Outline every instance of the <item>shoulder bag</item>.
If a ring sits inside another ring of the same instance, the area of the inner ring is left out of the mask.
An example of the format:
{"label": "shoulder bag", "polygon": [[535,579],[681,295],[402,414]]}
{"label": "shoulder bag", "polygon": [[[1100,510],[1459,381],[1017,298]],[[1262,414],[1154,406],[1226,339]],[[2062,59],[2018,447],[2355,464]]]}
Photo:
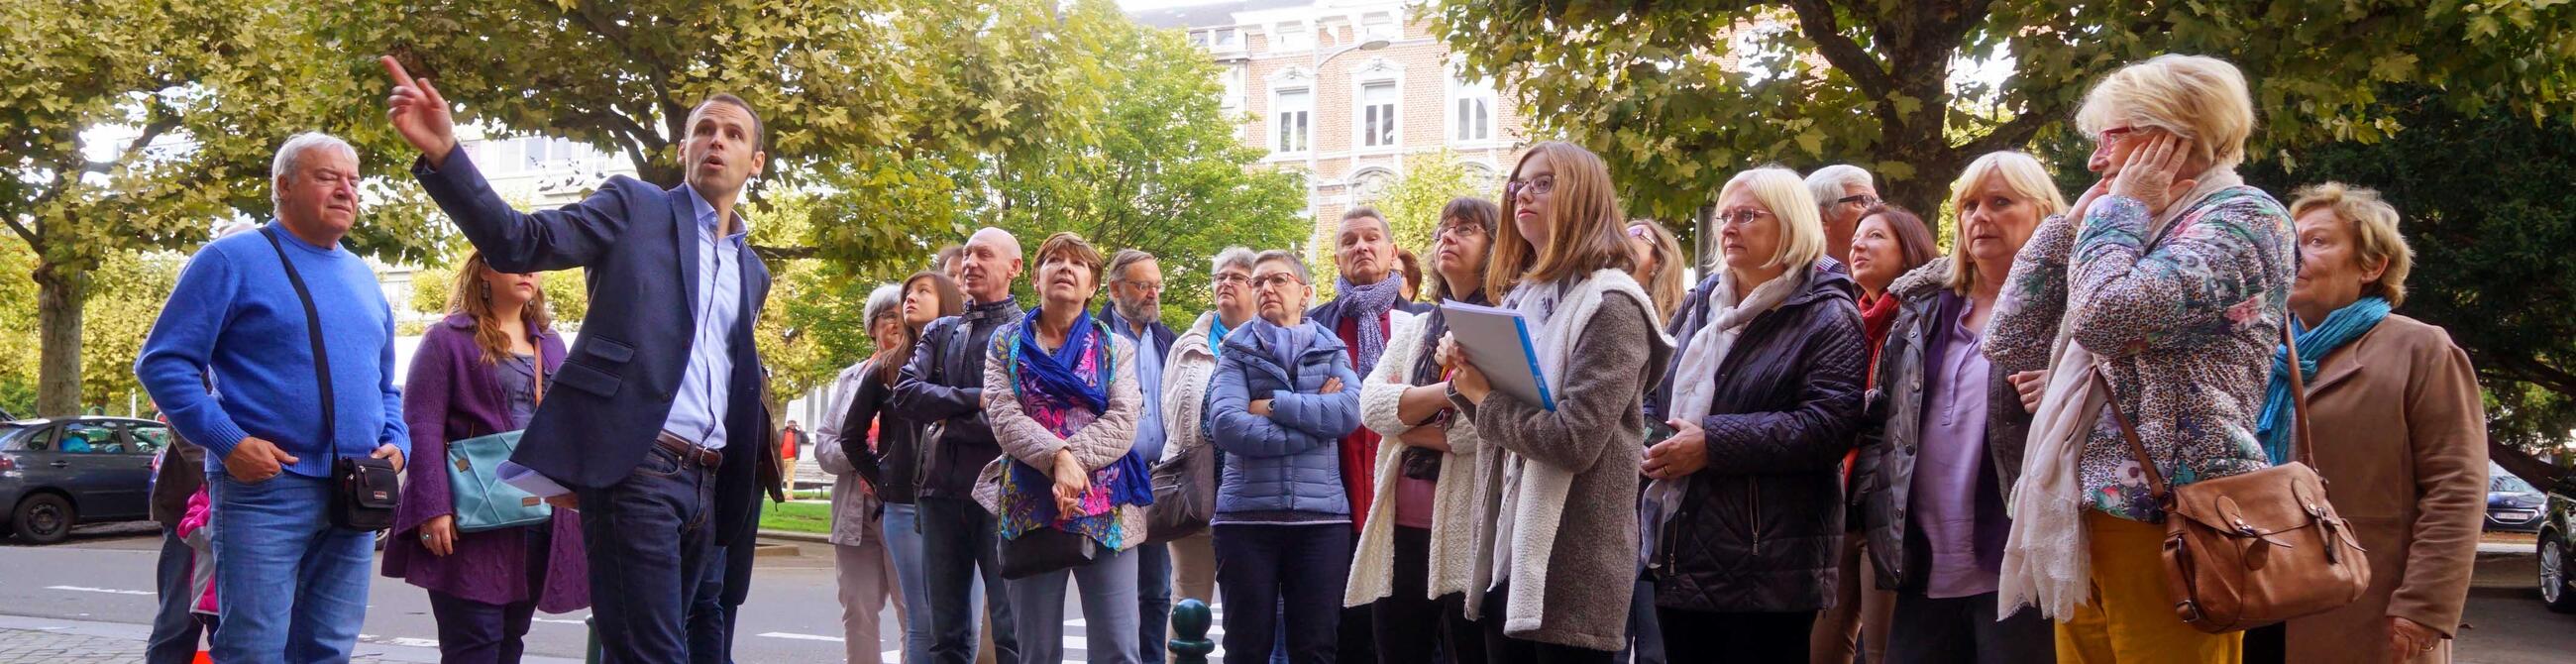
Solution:
{"label": "shoulder bag", "polygon": [[[2130,453],[2138,462],[2164,511],[2167,534],[2162,550],[2168,596],[2179,619],[2209,634],[2240,631],[2339,608],[2357,599],[2369,587],[2370,567],[2349,525],[2328,502],[2325,479],[2314,470],[2307,398],[2295,344],[2285,323],[2283,330],[2293,402],[2295,461],[2261,470],[2172,487],[2152,460],[2115,397],[2106,402]],[[2107,392],[2111,387],[2101,368],[2093,376]]]}
{"label": "shoulder bag", "polygon": [[[509,431],[448,442],[446,449],[446,468],[456,529],[462,532],[477,532],[547,523],[552,517],[552,506],[533,494],[500,480],[497,475],[501,462],[510,459],[524,431]],[[542,404],[545,384],[544,349],[540,343],[533,364],[532,400]]]}

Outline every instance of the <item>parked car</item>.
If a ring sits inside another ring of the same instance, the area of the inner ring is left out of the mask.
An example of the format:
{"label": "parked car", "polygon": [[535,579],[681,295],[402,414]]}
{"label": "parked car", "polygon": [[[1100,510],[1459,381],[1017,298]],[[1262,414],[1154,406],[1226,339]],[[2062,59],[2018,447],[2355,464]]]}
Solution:
{"label": "parked car", "polygon": [[2576,503],[2576,496],[2563,492],[2553,492],[2549,494],[2542,525],[2538,534],[2538,583],[2541,596],[2548,608],[2556,613],[2576,613],[2576,584],[2576,578],[2571,578],[2571,555],[2576,555],[2576,526]]}
{"label": "parked car", "polygon": [[2483,531],[2535,532],[2540,529],[2548,496],[2528,483],[2491,463],[2489,488]]}
{"label": "parked car", "polygon": [[85,416],[0,423],[0,509],[0,531],[32,543],[44,544],[62,541],[77,524],[149,519],[149,497],[153,458],[174,436],[166,425],[149,420],[115,417]]}

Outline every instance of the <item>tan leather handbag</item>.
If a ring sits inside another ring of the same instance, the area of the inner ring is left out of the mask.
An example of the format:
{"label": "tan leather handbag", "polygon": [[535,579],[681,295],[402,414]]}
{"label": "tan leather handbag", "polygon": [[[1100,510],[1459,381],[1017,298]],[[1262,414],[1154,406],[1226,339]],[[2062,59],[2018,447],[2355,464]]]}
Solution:
{"label": "tan leather handbag", "polygon": [[[2324,479],[2314,469],[2304,378],[2294,369],[2289,376],[2294,409],[2294,462],[2249,473],[2200,481],[2180,487],[2169,486],[2115,398],[2107,402],[2131,455],[2137,460],[2164,511],[2167,534],[2162,551],[2169,597],[2179,619],[2209,634],[2239,631],[2339,608],[2357,599],[2369,587],[2370,567],[2348,524],[2329,503]],[[2283,336],[2291,367],[2299,366],[2295,344],[2284,327]],[[2098,367],[2094,376],[2109,390],[2108,380]]]}

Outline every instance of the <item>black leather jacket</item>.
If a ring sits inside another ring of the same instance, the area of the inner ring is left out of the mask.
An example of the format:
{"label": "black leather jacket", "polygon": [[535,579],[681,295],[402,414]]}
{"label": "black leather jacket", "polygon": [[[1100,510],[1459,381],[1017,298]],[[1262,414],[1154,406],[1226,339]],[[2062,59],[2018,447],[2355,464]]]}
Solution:
{"label": "black leather jacket", "polygon": [[982,468],[1001,453],[984,413],[982,401],[985,361],[994,331],[1021,316],[1015,300],[1007,298],[997,302],[975,304],[958,316],[939,318],[925,327],[910,363],[902,371],[893,396],[892,408],[931,426],[920,452],[925,458],[917,484],[918,496],[971,500],[974,481]]}

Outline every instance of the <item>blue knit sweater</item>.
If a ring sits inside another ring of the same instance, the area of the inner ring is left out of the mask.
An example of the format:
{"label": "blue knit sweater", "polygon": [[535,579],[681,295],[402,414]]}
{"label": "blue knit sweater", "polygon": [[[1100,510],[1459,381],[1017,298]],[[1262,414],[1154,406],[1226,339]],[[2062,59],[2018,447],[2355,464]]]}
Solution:
{"label": "blue knit sweater", "polygon": [[[333,456],[364,456],[387,442],[409,454],[409,438],[401,416],[401,395],[394,381],[393,318],[369,264],[342,247],[314,247],[274,223],[260,232],[241,233],[208,243],[190,260],[149,335],[135,365],[135,375],[180,435],[207,448],[206,468],[213,473],[234,447],[249,435],[268,440],[299,460],[284,470],[305,476],[328,477]],[[320,319],[332,374],[335,426],[332,445],[321,441],[321,398],[304,309],[277,256],[262,234],[273,231],[310,290]],[[216,390],[210,393],[205,376],[211,374]]]}

